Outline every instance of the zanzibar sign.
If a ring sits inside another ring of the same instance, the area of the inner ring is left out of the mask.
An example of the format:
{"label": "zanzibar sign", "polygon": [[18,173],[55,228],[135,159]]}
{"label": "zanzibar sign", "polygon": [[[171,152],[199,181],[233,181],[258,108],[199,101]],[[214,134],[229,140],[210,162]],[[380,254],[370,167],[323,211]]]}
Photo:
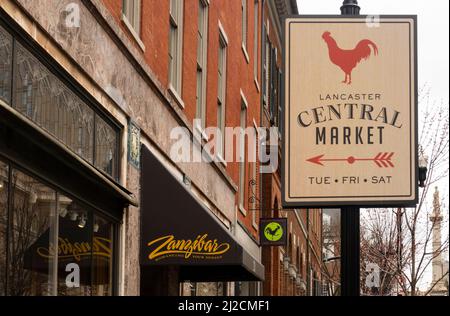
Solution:
{"label": "zanzibar sign", "polygon": [[167,258],[172,258],[176,257],[188,260],[191,258],[196,259],[221,259],[223,254],[225,254],[230,248],[230,243],[221,243],[216,239],[212,239],[208,238],[208,234],[202,234],[204,235],[199,235],[194,239],[176,239],[174,235],[168,235],[157,238],[147,243],[149,250],[148,259],[151,260],[158,261]]}
{"label": "zanzibar sign", "polygon": [[383,16],[370,19],[366,17],[319,16],[287,17],[285,23],[284,79],[283,97],[285,121],[283,155],[283,205],[287,207],[304,207],[338,205],[383,206],[412,206],[417,202],[417,83],[416,74],[416,16]]}

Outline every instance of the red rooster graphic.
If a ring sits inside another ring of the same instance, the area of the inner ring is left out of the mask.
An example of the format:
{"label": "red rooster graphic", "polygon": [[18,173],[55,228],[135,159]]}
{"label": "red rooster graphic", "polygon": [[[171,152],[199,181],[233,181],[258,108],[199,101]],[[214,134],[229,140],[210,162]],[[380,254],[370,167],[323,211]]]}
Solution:
{"label": "red rooster graphic", "polygon": [[354,49],[350,50],[346,50],[339,48],[334,38],[332,37],[330,32],[327,31],[323,33],[322,37],[327,44],[329,52],[329,57],[332,63],[338,66],[343,70],[345,74],[345,78],[343,83],[351,84],[352,81],[351,76],[352,71],[363,58],[365,60],[369,58],[371,54],[371,48],[372,46],[374,56],[378,54],[378,49],[375,43],[367,39],[364,39],[359,42]]}

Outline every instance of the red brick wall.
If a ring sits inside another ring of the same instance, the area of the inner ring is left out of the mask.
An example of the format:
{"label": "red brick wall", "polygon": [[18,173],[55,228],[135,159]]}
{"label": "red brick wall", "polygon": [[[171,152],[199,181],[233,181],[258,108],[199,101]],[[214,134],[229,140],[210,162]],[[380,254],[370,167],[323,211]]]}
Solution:
{"label": "red brick wall", "polygon": [[[254,2],[249,0],[247,8],[247,52],[250,60],[248,64],[241,47],[241,0],[210,0],[208,16],[208,48],[206,82],[206,126],[217,126],[217,86],[219,35],[219,20],[228,38],[227,59],[226,126],[240,126],[241,95],[239,90],[242,90],[248,102],[247,119],[247,126],[253,126],[253,119],[258,125],[269,126],[267,112],[263,117],[263,122],[260,122],[260,94],[254,81],[253,64],[256,60],[254,53]],[[144,0],[142,4],[141,31],[140,37],[146,49],[142,53],[148,65],[162,85],[168,88],[169,4],[169,0],[148,1]],[[185,105],[184,113],[190,121],[195,117],[196,105],[196,70],[198,14],[198,1],[190,0],[184,3],[182,74],[182,98]],[[292,295],[297,293],[292,282],[283,272],[278,247],[263,248],[263,261],[266,266],[266,279],[263,289],[265,295]],[[277,173],[263,176],[263,191],[264,199],[255,206],[271,211],[276,198],[280,208],[280,176]],[[311,242],[320,259],[310,256],[314,270],[320,275],[321,255],[321,211],[310,211],[310,230]],[[251,164],[247,162],[245,187],[238,190],[245,190],[245,199],[246,217],[238,211],[238,219],[254,237],[258,238],[257,230],[253,228],[249,202],[249,182],[251,174]],[[121,20],[122,0],[102,0],[119,25],[138,47],[137,43]],[[297,219],[292,213],[288,213],[288,221],[293,223],[292,234],[298,235],[306,253],[306,240]],[[281,66],[281,52],[280,41],[275,30],[275,26],[269,18],[269,39],[277,47],[278,57],[278,66]],[[237,185],[239,182],[239,162],[228,162],[225,170]],[[261,54],[261,28],[259,28],[258,39],[258,54]],[[296,248],[291,250],[293,263],[297,264]],[[306,228],[306,211],[302,210],[300,216]],[[261,68],[258,65],[258,81],[262,88]],[[269,16],[266,2],[264,9],[264,17],[266,22]],[[259,199],[259,175],[256,180],[258,184],[254,193]],[[306,259],[301,274],[306,281]],[[278,212],[270,212],[264,216],[277,216]],[[236,206],[238,203],[239,194],[236,194]],[[261,55],[256,62],[261,63]],[[259,18],[261,23],[261,4]]]}
{"label": "red brick wall", "polygon": [[[241,101],[240,90],[242,90],[248,102],[247,119],[247,126],[253,126],[253,119],[260,126],[260,94],[254,82],[253,64],[255,60],[253,45],[254,27],[254,1],[248,0],[247,13],[247,50],[250,62],[246,61],[241,46],[241,0],[210,0],[208,16],[208,49],[206,81],[206,126],[217,126],[217,87],[219,36],[219,19],[228,38],[227,61],[226,118],[226,126],[236,127],[240,125],[240,117]],[[168,57],[169,35],[169,0],[148,1],[142,0],[141,32],[140,38],[145,46],[145,51],[141,50],[146,62],[161,84],[168,89]],[[198,12],[199,3],[195,0],[184,1],[182,76],[182,90],[181,94],[185,107],[183,111],[190,122],[194,119],[196,110],[196,71]],[[121,20],[122,0],[102,0],[118,24],[135,44],[140,49],[137,42]],[[239,164],[235,162],[228,162],[225,169],[236,185],[239,183]],[[257,239],[257,232],[252,225],[251,211],[247,211],[247,217],[239,213],[238,218],[252,234]],[[251,172],[251,164],[247,162],[245,188],[238,188],[245,191],[246,209],[249,210],[248,199],[249,195],[248,188]],[[259,29],[258,44],[260,49],[260,33]],[[236,194],[236,205],[238,202],[238,194]],[[254,192],[259,198],[259,191]],[[258,64],[261,56],[258,56]]]}
{"label": "red brick wall", "polygon": [[[307,259],[306,255],[308,246],[306,236],[307,232],[302,229],[300,222],[301,221],[304,229],[307,229],[306,210],[300,210],[298,218],[292,209],[285,212],[269,211],[275,207],[275,199],[281,208],[281,185],[279,172],[273,174],[263,176],[263,184],[262,189],[264,197],[264,208],[266,216],[276,216],[285,213],[288,220],[288,234],[292,234],[292,238],[298,239],[298,244],[293,242],[286,247],[281,248],[285,255],[289,255],[290,259],[290,263],[296,265],[299,273],[306,283],[307,278]],[[263,262],[266,268],[266,281],[264,282],[263,291],[264,295],[299,295],[300,292],[292,280],[283,269],[282,264],[273,264],[280,261],[280,251],[278,247],[272,247],[269,249],[263,249]],[[320,276],[321,258],[321,210],[310,210],[310,217],[309,234],[312,246],[310,253],[311,265],[318,276]],[[275,23],[270,19],[269,9],[266,2],[264,9],[264,23],[269,25],[269,40],[273,46],[277,47],[277,66],[281,67],[282,59],[281,35],[277,33]],[[270,127],[270,120],[268,111],[264,108],[262,124],[264,126]],[[304,256],[303,266],[301,271],[297,253],[298,249],[303,252]],[[312,248],[319,257],[313,257]]]}
{"label": "red brick wall", "polygon": [[169,24],[169,0],[150,1],[146,0],[141,1],[141,31],[140,38],[145,46],[145,51],[142,51],[136,40],[121,19],[122,11],[122,0],[103,0],[103,3],[115,19],[117,23],[125,33],[142,53],[148,65],[161,83],[166,87],[168,83],[168,58]]}

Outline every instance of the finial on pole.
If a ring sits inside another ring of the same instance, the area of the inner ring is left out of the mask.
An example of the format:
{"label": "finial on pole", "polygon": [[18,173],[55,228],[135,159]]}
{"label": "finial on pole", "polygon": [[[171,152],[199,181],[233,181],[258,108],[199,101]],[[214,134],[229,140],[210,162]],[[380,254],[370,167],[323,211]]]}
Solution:
{"label": "finial on pole", "polygon": [[344,0],[342,5],[340,9],[342,15],[359,15],[360,13],[360,8],[358,5],[358,4],[357,0]]}

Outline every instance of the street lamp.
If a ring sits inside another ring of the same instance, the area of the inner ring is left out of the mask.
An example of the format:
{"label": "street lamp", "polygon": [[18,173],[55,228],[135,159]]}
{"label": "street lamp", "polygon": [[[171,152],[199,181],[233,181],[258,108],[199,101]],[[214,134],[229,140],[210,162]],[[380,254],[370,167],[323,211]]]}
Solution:
{"label": "street lamp", "polygon": [[360,9],[357,0],[344,0],[342,5],[340,9],[342,15],[359,15]]}
{"label": "street lamp", "polygon": [[427,175],[428,157],[424,152],[422,147],[420,147],[419,154],[419,158],[418,162],[419,168],[419,187],[423,188],[424,186],[425,188],[425,182]]}

